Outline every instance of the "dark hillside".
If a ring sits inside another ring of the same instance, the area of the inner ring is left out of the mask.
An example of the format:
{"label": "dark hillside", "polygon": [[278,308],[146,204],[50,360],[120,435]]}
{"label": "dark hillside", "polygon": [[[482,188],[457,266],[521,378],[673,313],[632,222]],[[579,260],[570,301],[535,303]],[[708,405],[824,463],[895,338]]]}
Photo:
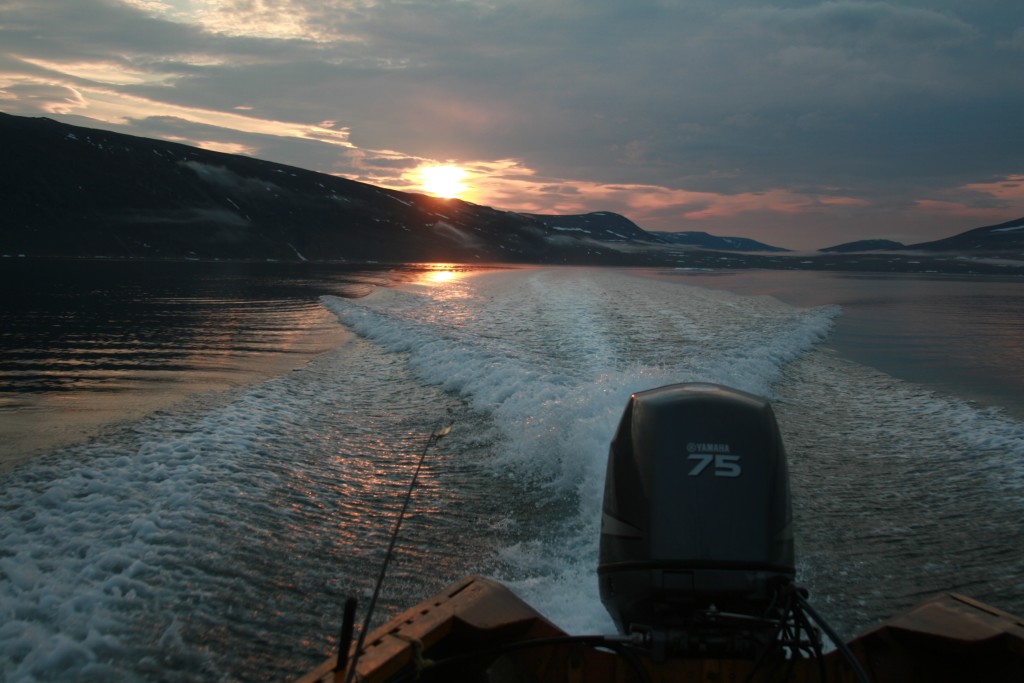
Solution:
{"label": "dark hillside", "polygon": [[863,240],[846,243],[826,248],[820,249],[819,252],[832,253],[839,253],[862,252],[893,250],[906,249],[905,245],[896,241],[880,239],[873,240]]}
{"label": "dark hillside", "polygon": [[526,214],[542,223],[550,229],[569,237],[589,238],[607,242],[639,242],[651,244],[664,244],[665,242],[652,234],[642,229],[629,219],[619,214],[608,212],[593,212],[588,214],[565,215]]}
{"label": "dark hillside", "polygon": [[402,192],[248,157],[205,150],[179,144],[0,113],[0,217],[0,256],[103,258],[257,260],[406,263],[427,262],[611,265],[703,269],[753,268],[903,272],[1024,273],[1024,219],[975,230],[944,240],[907,247],[916,253],[799,255],[753,253],[759,251],[786,251],[751,240],[715,236],[704,233],[650,233],[620,214],[605,212],[563,216],[520,214],[464,202]]}
{"label": "dark hillside", "polygon": [[620,263],[624,257],[618,250],[589,242],[584,248],[575,237],[553,230],[535,218],[463,202],[401,192],[243,156],[209,151],[174,143],[67,125],[50,120],[0,115],[0,139],[5,158],[0,171],[0,198],[6,210],[0,237],[0,253],[42,256],[81,256],[420,262],[424,261],[579,262]]}
{"label": "dark hillside", "polygon": [[722,237],[699,231],[690,231],[686,232],[652,232],[652,234],[670,244],[725,251],[766,252],[780,253],[790,251],[783,248],[772,246],[749,238],[733,237]]}
{"label": "dark hillside", "polygon": [[999,224],[978,228],[944,239],[914,244],[905,247],[912,250],[983,253],[1004,252],[1015,252],[1019,255],[1024,255],[1024,217]]}

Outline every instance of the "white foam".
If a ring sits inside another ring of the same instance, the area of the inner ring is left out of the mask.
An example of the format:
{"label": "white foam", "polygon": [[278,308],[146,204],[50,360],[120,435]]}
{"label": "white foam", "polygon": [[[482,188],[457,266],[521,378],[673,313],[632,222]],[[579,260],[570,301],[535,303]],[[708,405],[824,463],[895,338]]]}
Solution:
{"label": "white foam", "polygon": [[[365,337],[300,371],[235,393],[221,402],[154,416],[125,431],[18,469],[0,483],[0,679],[9,681],[245,678],[244,666],[295,673],[314,664],[330,644],[316,640],[336,631],[337,618],[321,608],[366,589],[407,477],[408,460],[423,447],[419,438],[453,408],[461,417],[439,450],[461,446],[445,463],[456,468],[446,482],[441,463],[426,475],[416,497],[425,507],[407,521],[411,542],[384,599],[398,607],[422,596],[425,584],[491,565],[466,549],[498,540],[497,572],[531,602],[572,633],[611,628],[597,595],[595,573],[600,499],[608,443],[630,392],[679,381],[717,381],[772,398],[784,372],[827,334],[837,308],[796,309],[764,297],[745,297],[607,271],[568,269],[489,274],[429,287],[382,290],[359,300],[324,299],[340,320]],[[956,466],[1021,501],[1022,426],[1004,417],[909,389],[892,378],[844,380],[842,368],[810,366],[796,390],[813,407],[840,393],[858,414],[836,416],[843,429],[899,430],[904,442],[933,431],[936,449],[958,440],[958,451],[976,458]],[[469,493],[495,506],[481,531]],[[835,564],[820,556],[808,556],[808,564],[836,574]],[[918,466],[909,447],[890,455]],[[466,472],[486,480],[460,482]]]}
{"label": "white foam", "polygon": [[826,336],[837,307],[800,310],[767,298],[738,296],[723,292],[640,279],[616,272],[593,270],[557,270],[483,275],[425,291],[386,290],[357,301],[326,297],[324,302],[349,328],[395,352],[409,353],[409,365],[421,379],[462,395],[475,409],[490,415],[502,436],[493,454],[496,471],[514,470],[516,479],[576,501],[574,513],[552,543],[518,544],[504,550],[513,585],[534,604],[541,605],[566,628],[577,631],[606,625],[607,620],[596,594],[595,570],[599,513],[607,445],[631,392],[682,381],[711,381],[769,396],[783,366]]}
{"label": "white foam", "polygon": [[[35,461],[6,476],[0,492],[4,521],[0,528],[0,681],[88,680],[143,680],[190,681],[245,677],[240,670],[249,663],[265,672],[280,660],[284,676],[297,674],[311,661],[287,662],[297,649],[316,659],[323,654],[317,639],[328,638],[337,626],[333,614],[317,607],[325,600],[342,604],[348,575],[336,565],[342,556],[353,558],[360,567],[374,562],[385,525],[376,522],[376,515],[388,514],[386,472],[404,462],[379,463],[371,459],[384,449],[403,452],[402,437],[445,410],[436,390],[418,396],[414,387],[401,390],[412,417],[386,409],[375,419],[374,408],[385,403],[396,372],[378,359],[338,354],[320,359],[317,365],[238,392],[228,399],[152,416],[120,433]],[[353,490],[370,481],[365,494]],[[296,557],[308,558],[297,570]]]}
{"label": "white foam", "polygon": [[[793,468],[799,503],[813,509],[829,506],[817,491],[836,458],[850,471],[830,483],[869,519],[872,506],[893,495],[885,479],[873,479],[874,466],[906,475],[900,487],[917,487],[923,476],[951,499],[941,507],[954,518],[959,506],[978,506],[996,490],[1007,494],[996,497],[1019,508],[1024,481],[1024,426],[996,411],[981,409],[849,363],[800,363],[802,376],[795,386],[781,381],[795,359],[832,358],[826,353],[805,354],[827,336],[838,307],[796,309],[767,297],[742,296],[600,270],[563,269],[491,274],[435,287],[383,291],[356,301],[329,299],[324,303],[355,331],[406,358],[419,378],[457,393],[494,423],[498,435],[487,452],[488,465],[509,501],[509,518],[495,536],[506,540],[499,553],[499,576],[562,627],[576,633],[610,630],[612,626],[597,596],[596,568],[600,510],[607,446],[630,392],[681,381],[708,381],[728,385],[776,400],[802,405],[783,430],[798,429]],[[857,560],[829,540],[843,529],[809,529],[802,566],[812,587],[840,608],[839,623],[849,628],[867,626],[902,598],[896,577],[884,589],[860,583],[861,604],[841,591],[830,578],[856,569]],[[892,558],[884,558],[864,579],[894,570]],[[931,542],[938,548],[951,533],[940,521]],[[936,589],[949,588],[948,577],[927,569]],[[1013,576],[1013,564],[984,570],[992,575]],[[993,539],[992,558],[1005,557],[1007,549]],[[862,615],[857,610],[866,599],[872,610]],[[776,396],[777,384],[792,393]],[[993,528],[1003,529],[1008,522],[1003,517]],[[880,601],[864,597],[884,592]]]}

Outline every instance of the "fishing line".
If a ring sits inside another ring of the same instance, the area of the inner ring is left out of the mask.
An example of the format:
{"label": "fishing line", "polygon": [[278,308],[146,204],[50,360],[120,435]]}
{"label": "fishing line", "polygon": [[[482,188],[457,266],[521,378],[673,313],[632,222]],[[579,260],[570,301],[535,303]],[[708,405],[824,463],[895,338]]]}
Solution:
{"label": "fishing line", "polygon": [[[406,513],[419,474],[430,448],[440,439],[451,432],[451,423],[433,430],[419,457],[418,463],[411,480],[400,512],[397,518],[390,538],[389,543],[363,623],[357,640],[356,647],[345,678],[345,683],[349,683],[353,680],[356,668],[364,643],[375,607],[399,533],[403,519]],[[347,643],[340,643],[340,648],[345,648]],[[339,660],[341,655],[339,650]]]}

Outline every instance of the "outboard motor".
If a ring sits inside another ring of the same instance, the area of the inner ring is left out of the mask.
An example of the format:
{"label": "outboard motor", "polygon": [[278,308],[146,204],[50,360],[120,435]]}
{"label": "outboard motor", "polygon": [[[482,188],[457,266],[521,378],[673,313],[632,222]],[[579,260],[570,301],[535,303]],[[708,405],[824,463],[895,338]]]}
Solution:
{"label": "outboard motor", "polygon": [[598,574],[602,601],[622,633],[641,634],[677,654],[715,654],[750,657],[770,639],[780,618],[779,591],[791,585],[794,577],[794,553],[788,472],[784,448],[772,408],[766,399],[712,383],[683,383],[636,393],[630,398],[610,447],[603,506]]}

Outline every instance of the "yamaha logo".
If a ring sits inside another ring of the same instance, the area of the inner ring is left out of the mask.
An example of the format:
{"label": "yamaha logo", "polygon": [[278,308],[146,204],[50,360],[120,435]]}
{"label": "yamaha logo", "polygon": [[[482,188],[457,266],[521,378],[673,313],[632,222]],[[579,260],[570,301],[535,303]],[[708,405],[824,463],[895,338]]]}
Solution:
{"label": "yamaha logo", "polygon": [[723,453],[727,454],[731,452],[730,445],[723,443],[703,443],[689,442],[686,447],[688,453]]}

